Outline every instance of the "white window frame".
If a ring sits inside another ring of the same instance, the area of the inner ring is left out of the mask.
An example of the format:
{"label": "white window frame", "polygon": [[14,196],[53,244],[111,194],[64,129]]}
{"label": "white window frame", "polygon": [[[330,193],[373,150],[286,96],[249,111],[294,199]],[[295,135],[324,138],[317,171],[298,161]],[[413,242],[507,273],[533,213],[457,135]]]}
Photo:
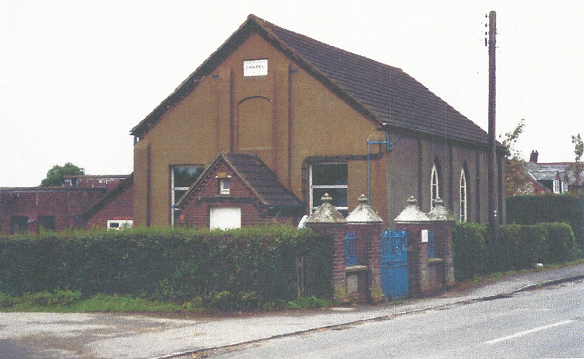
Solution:
{"label": "white window frame", "polygon": [[219,191],[221,195],[229,195],[230,193],[230,179],[228,178],[221,178],[223,179],[219,179]]}
{"label": "white window frame", "polygon": [[[345,189],[347,192],[347,203],[349,198],[348,185],[348,163],[337,162],[335,163],[319,163],[313,164],[309,166],[309,197],[311,208],[311,212],[314,212],[318,207],[313,206],[314,202],[314,189],[329,189],[327,188],[336,189]],[[347,165],[347,185],[313,185],[313,166],[317,166],[320,165]],[[348,211],[348,202],[347,206],[339,207],[335,207],[339,211]]]}
{"label": "white window frame", "polygon": [[554,181],[553,179],[553,193],[558,194],[562,193],[561,192],[561,181],[559,179],[555,179]]}
{"label": "white window frame", "polygon": [[461,171],[459,186],[460,184],[460,222],[468,222],[468,189],[466,175],[464,168]]}
{"label": "white window frame", "polygon": [[176,191],[182,190],[187,192],[190,187],[185,187],[181,186],[175,187],[175,168],[179,168],[198,167],[202,169],[202,166],[194,164],[177,164],[170,166],[170,222],[173,227],[175,223],[175,214],[176,206],[175,208],[176,203],[179,198],[176,198]]}
{"label": "white window frame", "polygon": [[567,181],[562,180],[561,183],[562,193],[568,192],[569,190],[569,189]]}
{"label": "white window frame", "polygon": [[439,197],[440,199],[440,186],[439,181],[440,181],[439,177],[436,163],[434,163],[432,168],[431,175],[431,182],[430,187],[431,191],[430,200],[431,200],[430,207],[432,210],[436,206],[436,202]]}
{"label": "white window frame", "polygon": [[121,230],[126,229],[133,228],[133,220],[107,220],[107,230]]}

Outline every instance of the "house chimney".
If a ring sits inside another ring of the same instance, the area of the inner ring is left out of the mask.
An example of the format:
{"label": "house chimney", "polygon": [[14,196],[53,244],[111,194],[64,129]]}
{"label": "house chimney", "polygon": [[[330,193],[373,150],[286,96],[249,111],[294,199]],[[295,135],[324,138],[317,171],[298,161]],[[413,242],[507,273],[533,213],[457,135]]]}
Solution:
{"label": "house chimney", "polygon": [[538,151],[534,150],[531,153],[529,162],[532,163],[538,163],[538,155],[539,155]]}

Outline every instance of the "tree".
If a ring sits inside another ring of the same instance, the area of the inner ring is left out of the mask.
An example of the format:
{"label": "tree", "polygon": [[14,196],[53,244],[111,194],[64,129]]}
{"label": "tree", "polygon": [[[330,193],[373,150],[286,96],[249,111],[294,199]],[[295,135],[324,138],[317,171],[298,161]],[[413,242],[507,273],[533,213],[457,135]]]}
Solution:
{"label": "tree", "polygon": [[533,185],[527,172],[526,167],[526,162],[521,158],[521,154],[515,147],[520,136],[525,126],[525,121],[523,118],[518,124],[513,131],[505,133],[502,143],[506,147],[505,162],[505,186],[506,197],[516,196],[516,195],[532,193],[533,191]]}
{"label": "tree", "polygon": [[62,186],[64,183],[64,176],[85,175],[85,170],[69,162],[63,166],[55,165],[48,171],[45,179],[43,179],[40,185],[41,187],[58,186]]}
{"label": "tree", "polygon": [[572,172],[574,176],[574,191],[577,192],[581,191],[582,183],[582,174],[584,171],[584,164],[582,161],[582,157],[584,154],[584,143],[581,137],[580,132],[575,136],[571,136],[572,142],[574,145],[575,163],[571,164],[568,168],[568,172]]}

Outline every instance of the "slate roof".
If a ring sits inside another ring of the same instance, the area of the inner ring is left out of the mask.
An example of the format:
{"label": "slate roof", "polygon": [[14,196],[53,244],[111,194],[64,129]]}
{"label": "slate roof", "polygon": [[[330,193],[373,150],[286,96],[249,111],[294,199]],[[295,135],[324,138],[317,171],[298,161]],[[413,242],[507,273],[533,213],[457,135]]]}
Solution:
{"label": "slate roof", "polygon": [[249,154],[221,153],[190,188],[176,205],[180,208],[185,200],[197,185],[208,175],[209,171],[217,161],[225,161],[234,172],[248,187],[262,203],[268,206],[278,208],[288,208],[303,207],[302,202],[290,191],[281,184],[274,173],[258,156]]}
{"label": "slate roof", "polygon": [[[570,165],[574,165],[574,162],[541,163],[529,162],[526,167],[529,174],[537,181],[552,181],[556,179],[567,180],[568,185],[576,185],[576,175],[574,171],[570,169]],[[584,182],[584,172],[580,174],[579,183]]]}
{"label": "slate roof", "polygon": [[380,126],[387,124],[390,129],[394,127],[460,140],[466,142],[488,144],[488,134],[476,124],[461,114],[415,79],[399,69],[323,43],[277,26],[251,14],[245,23],[165,100],[149,115],[130,131],[134,136],[141,136],[149,131],[165,113],[183,99],[253,33],[257,33],[300,67],[312,75],[365,117]]}

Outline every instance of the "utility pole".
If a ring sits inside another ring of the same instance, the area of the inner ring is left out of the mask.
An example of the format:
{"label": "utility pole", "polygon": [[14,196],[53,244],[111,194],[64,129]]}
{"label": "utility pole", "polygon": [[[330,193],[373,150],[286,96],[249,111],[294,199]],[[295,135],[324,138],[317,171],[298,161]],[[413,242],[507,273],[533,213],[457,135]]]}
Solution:
{"label": "utility pole", "polygon": [[489,35],[488,42],[489,64],[489,88],[488,111],[488,128],[489,148],[488,179],[488,193],[489,201],[488,205],[489,215],[489,229],[493,235],[493,239],[497,242],[498,234],[498,226],[499,222],[497,214],[496,200],[498,198],[495,178],[496,164],[496,83],[496,12],[492,10],[489,14]]}

